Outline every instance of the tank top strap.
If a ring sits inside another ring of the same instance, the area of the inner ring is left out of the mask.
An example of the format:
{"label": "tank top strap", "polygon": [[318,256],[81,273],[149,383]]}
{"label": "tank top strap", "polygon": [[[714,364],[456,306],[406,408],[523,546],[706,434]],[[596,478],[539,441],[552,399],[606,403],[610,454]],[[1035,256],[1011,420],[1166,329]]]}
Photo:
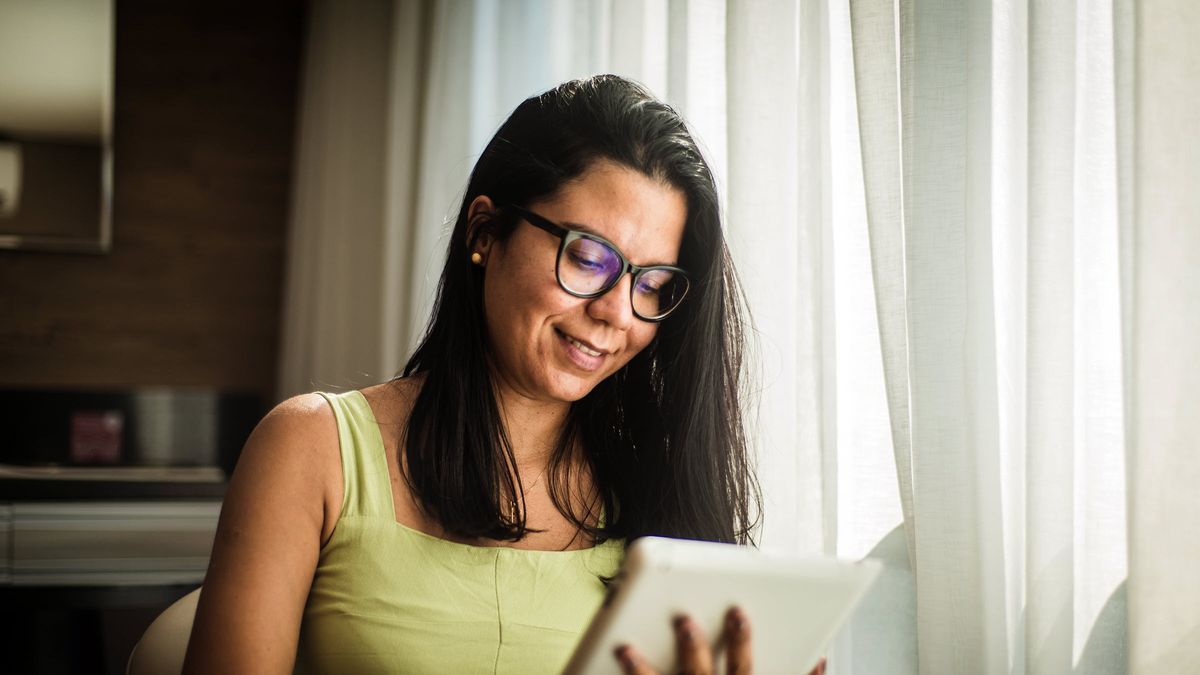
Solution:
{"label": "tank top strap", "polygon": [[394,520],[390,479],[383,442],[376,419],[365,397],[357,390],[336,394],[320,392],[334,411],[339,437],[344,493],[341,510],[341,516],[360,516],[381,517]]}

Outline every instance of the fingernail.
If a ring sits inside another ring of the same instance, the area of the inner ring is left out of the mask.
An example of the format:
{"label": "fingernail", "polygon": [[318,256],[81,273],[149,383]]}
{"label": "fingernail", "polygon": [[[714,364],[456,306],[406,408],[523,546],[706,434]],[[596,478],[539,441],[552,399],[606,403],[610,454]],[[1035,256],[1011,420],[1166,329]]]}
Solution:
{"label": "fingernail", "polygon": [[622,666],[627,670],[632,670],[634,666],[633,660],[630,654],[628,646],[624,645],[621,645],[614,650],[614,654]]}
{"label": "fingernail", "polygon": [[729,624],[731,629],[739,633],[745,631],[747,627],[747,621],[743,612],[739,608],[735,608],[730,611],[728,618]]}
{"label": "fingernail", "polygon": [[686,616],[679,616],[674,619],[674,626],[681,640],[689,644],[694,638],[694,632]]}

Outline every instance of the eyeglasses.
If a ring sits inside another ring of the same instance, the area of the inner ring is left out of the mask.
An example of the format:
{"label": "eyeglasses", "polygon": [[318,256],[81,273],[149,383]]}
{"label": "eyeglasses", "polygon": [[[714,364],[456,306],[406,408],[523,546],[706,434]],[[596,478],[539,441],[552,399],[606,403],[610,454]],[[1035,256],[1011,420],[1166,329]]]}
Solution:
{"label": "eyeglasses", "polygon": [[640,319],[651,322],[660,322],[679,306],[689,290],[690,283],[686,272],[678,267],[663,265],[641,267],[630,263],[614,244],[594,234],[564,228],[537,214],[512,204],[510,208],[531,224],[561,239],[556,262],[556,278],[561,288],[572,296],[583,298],[599,297],[616,286],[625,272],[633,275],[630,293],[633,312]]}

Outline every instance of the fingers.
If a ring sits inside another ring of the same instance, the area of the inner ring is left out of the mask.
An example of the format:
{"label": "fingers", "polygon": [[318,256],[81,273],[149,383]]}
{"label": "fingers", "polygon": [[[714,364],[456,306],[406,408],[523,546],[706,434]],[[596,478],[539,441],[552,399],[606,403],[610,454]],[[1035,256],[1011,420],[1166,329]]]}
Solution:
{"label": "fingers", "polygon": [[811,675],[824,675],[826,670],[826,660],[823,656],[810,674]]}
{"label": "fingers", "polygon": [[[713,655],[708,641],[699,625],[687,616],[678,616],[674,622],[677,649],[676,658],[680,673],[706,675],[713,673]],[[727,612],[722,640],[726,649],[726,672],[730,675],[749,675],[752,670],[752,656],[749,621],[745,613],[739,608],[734,608]],[[625,675],[652,675],[656,672],[636,649],[628,645],[621,645],[614,653]],[[823,658],[811,675],[824,675],[824,660]]]}
{"label": "fingers", "polygon": [[697,623],[686,616],[679,616],[673,621],[676,634],[677,660],[681,673],[688,674],[709,674],[713,673],[712,653],[707,639]]}
{"label": "fingers", "polygon": [[656,675],[655,671],[649,665],[636,649],[628,645],[622,645],[616,649],[614,653],[622,670],[625,675]]}
{"label": "fingers", "polygon": [[747,616],[741,609],[735,607],[727,613],[725,622],[726,666],[726,672],[730,675],[749,675],[752,670],[752,656],[750,636],[750,628]]}

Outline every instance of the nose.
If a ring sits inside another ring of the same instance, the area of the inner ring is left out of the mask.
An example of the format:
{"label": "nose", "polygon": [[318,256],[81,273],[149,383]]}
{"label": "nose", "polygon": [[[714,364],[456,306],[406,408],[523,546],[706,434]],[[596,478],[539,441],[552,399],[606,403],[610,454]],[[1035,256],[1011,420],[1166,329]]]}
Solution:
{"label": "nose", "polygon": [[624,272],[618,282],[604,294],[588,301],[587,308],[588,314],[598,320],[603,321],[617,329],[626,330],[632,326],[634,322],[639,320],[634,314],[631,302],[631,293],[632,275]]}

